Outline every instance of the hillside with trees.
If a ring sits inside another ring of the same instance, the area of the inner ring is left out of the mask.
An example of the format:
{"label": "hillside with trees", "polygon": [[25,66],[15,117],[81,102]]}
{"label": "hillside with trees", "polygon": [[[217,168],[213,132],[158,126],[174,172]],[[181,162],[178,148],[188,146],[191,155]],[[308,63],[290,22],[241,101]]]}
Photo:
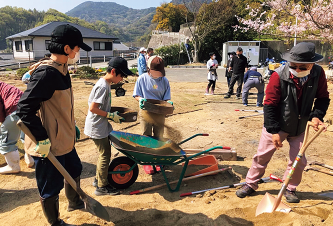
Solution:
{"label": "hillside with trees", "polygon": [[94,23],[98,21],[102,21],[109,25],[114,31],[113,35],[119,37],[121,41],[126,42],[130,42],[135,41],[138,37],[142,36],[149,31],[149,27],[155,13],[156,9],[155,7],[151,7],[146,9],[134,9],[123,6],[113,2],[94,2],[88,1],[83,3],[82,3],[66,13],[67,16],[76,17],[85,20],[89,22]]}

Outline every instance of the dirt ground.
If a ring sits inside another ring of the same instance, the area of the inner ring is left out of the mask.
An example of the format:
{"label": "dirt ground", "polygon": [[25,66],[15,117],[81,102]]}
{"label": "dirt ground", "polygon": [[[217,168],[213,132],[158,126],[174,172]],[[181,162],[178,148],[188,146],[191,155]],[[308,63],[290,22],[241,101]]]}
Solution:
{"label": "dirt ground", "polygon": [[[81,140],[75,144],[83,165],[81,186],[84,191],[105,206],[110,215],[112,222],[106,222],[84,211],[67,212],[67,203],[63,189],[60,194],[60,217],[68,223],[78,225],[213,225],[263,225],[284,226],[333,225],[333,212],[332,199],[319,194],[333,192],[332,176],[313,171],[304,172],[303,180],[297,189],[301,202],[297,204],[289,204],[293,211],[288,214],[277,212],[255,216],[256,207],[267,191],[276,197],[282,185],[276,182],[262,184],[254,195],[240,200],[235,194],[236,188],[203,193],[182,198],[178,196],[182,193],[219,187],[244,181],[247,172],[251,164],[251,158],[255,154],[263,125],[263,116],[259,116],[239,119],[240,116],[247,116],[255,113],[250,112],[238,112],[234,109],[244,109],[240,100],[232,99],[223,99],[223,95],[227,90],[226,83],[218,82],[215,96],[203,96],[207,83],[175,82],[171,83],[172,98],[175,108],[174,114],[167,117],[166,124],[179,131],[178,140],[184,139],[198,133],[209,133],[209,137],[198,137],[183,144],[181,148],[205,149],[215,146],[229,146],[236,150],[238,155],[238,161],[219,161],[219,168],[232,167],[232,170],[215,175],[188,181],[182,184],[178,192],[170,193],[166,187],[137,195],[129,195],[132,191],[164,183],[163,176],[159,173],[152,176],[144,173],[139,165],[139,176],[136,182],[118,196],[95,196],[92,184],[98,155],[94,143],[83,134],[84,122],[88,108],[87,100],[92,87],[84,84],[83,80],[72,79],[75,98],[75,116],[77,124],[81,131]],[[34,169],[27,168],[25,161],[21,159],[22,172],[15,175],[0,175],[0,225],[12,226],[47,225],[39,201],[39,196],[36,186]],[[329,165],[333,165],[333,156],[332,145],[333,133],[328,131],[318,137],[307,150],[308,160],[324,162]],[[272,173],[278,177],[282,177],[287,164],[288,156],[288,144],[284,142],[284,147],[275,153],[266,171],[265,177]],[[112,106],[120,106],[138,110],[138,103],[131,96],[134,86],[134,80],[130,78],[130,83],[123,85],[127,91],[125,97],[116,97],[112,89]],[[136,122],[131,123],[113,124],[114,130],[140,134],[140,125]],[[181,166],[167,166],[167,174],[170,180],[178,179]],[[0,78],[24,90],[25,86],[19,81],[7,78]],[[255,109],[256,95],[250,95],[248,109]],[[332,123],[333,115],[333,105],[331,104],[325,120]],[[333,84],[329,82],[329,91],[333,100]],[[117,155],[118,151],[113,148],[112,155]],[[22,144],[19,144],[20,152],[23,153]],[[5,161],[1,157],[0,162],[3,166]]]}

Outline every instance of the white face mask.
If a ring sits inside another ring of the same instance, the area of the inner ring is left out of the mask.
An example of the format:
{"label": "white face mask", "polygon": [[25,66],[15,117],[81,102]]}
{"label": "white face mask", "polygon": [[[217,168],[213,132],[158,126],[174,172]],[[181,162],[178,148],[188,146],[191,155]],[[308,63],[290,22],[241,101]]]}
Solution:
{"label": "white face mask", "polygon": [[214,54],[213,59],[216,59],[216,56]]}
{"label": "white face mask", "polygon": [[303,71],[299,72],[296,72],[296,70],[289,68],[290,73],[291,73],[295,76],[299,78],[305,77],[306,76],[310,74],[310,70]]}
{"label": "white face mask", "polygon": [[80,58],[80,52],[78,52],[80,51],[76,52],[75,57],[73,58],[68,57],[68,59],[67,63],[70,64],[75,64]]}

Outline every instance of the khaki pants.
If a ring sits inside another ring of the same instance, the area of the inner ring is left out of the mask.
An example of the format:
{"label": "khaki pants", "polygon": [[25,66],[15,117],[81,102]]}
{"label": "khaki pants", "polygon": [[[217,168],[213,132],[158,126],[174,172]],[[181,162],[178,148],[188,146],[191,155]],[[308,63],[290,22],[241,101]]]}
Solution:
{"label": "khaki pants", "polygon": [[94,142],[98,149],[99,153],[99,155],[96,170],[96,177],[98,181],[98,187],[103,187],[108,185],[109,184],[108,179],[108,168],[110,163],[111,153],[111,146],[108,137],[100,139],[93,139]]}
{"label": "khaki pants", "polygon": [[140,110],[139,114],[140,118],[141,130],[143,134],[144,135],[157,137],[155,138],[163,138],[164,130],[165,119],[165,115],[151,113],[145,110]]}

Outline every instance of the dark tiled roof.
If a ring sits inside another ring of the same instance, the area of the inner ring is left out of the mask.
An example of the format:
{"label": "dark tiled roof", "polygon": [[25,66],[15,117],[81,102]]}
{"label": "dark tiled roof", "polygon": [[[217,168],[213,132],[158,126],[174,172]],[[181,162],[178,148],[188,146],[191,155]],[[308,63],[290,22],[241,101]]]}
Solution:
{"label": "dark tiled roof", "polygon": [[58,26],[64,24],[69,24],[79,29],[82,34],[83,38],[104,39],[118,39],[118,38],[90,29],[79,25],[67,22],[51,22],[46,24],[24,31],[8,37],[5,39],[10,39],[14,38],[31,36],[50,37],[53,30]]}

